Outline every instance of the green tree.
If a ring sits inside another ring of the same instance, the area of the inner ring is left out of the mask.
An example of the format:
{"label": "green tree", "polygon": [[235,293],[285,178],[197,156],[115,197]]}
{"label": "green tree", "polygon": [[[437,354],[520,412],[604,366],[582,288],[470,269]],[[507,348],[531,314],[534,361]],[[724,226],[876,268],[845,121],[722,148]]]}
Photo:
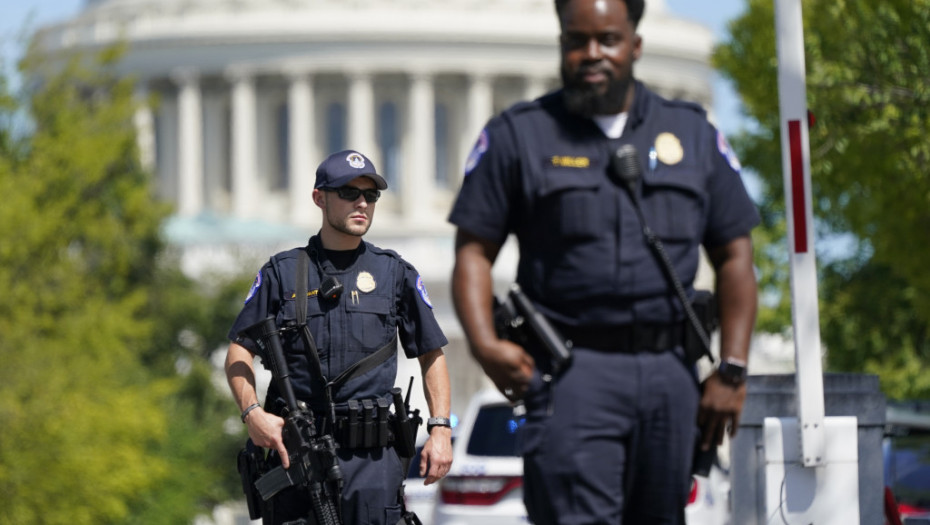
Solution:
{"label": "green tree", "polygon": [[[855,239],[852,254],[821,253],[821,326],[831,369],[879,373],[886,392],[896,396],[930,396],[930,383],[913,379],[927,376],[930,353],[930,273],[923,268],[930,248],[924,241],[930,231],[930,133],[930,47],[930,0],[892,0],[884,3],[861,0],[804,0],[803,5],[808,104],[817,121],[810,132],[813,203],[821,238],[844,233]],[[715,50],[714,63],[735,84],[754,127],[734,141],[745,165],[757,172],[764,184],[763,238],[778,239],[784,228],[784,198],[781,166],[774,14],[771,0],[749,0],[744,14],[729,25],[730,38]],[[759,254],[759,266],[767,271],[768,293],[780,300],[780,314],[762,313],[767,322],[787,324],[786,257],[761,261],[774,254],[764,248]]]}
{"label": "green tree", "polygon": [[[153,200],[149,175],[139,166],[133,125],[132,81],[112,72],[120,52],[112,48],[88,65],[79,58],[53,64],[33,52],[20,65],[29,86],[27,99],[9,93],[7,79],[0,81],[0,223],[0,416],[0,493],[4,494],[0,523],[19,524],[182,523],[235,495],[234,447],[240,438],[222,431],[229,408],[213,386],[208,355],[221,341],[214,322],[228,327],[236,306],[222,284],[203,290],[177,271],[159,231],[169,208]],[[15,115],[25,99],[32,126],[24,134]]]}

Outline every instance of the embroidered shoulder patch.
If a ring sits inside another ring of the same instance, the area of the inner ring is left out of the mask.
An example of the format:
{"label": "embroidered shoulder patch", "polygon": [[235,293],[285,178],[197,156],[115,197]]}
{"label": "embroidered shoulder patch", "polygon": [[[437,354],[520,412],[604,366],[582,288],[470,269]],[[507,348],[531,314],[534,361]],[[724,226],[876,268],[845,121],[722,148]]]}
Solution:
{"label": "embroidered shoulder patch", "polygon": [[477,165],[487,150],[489,145],[489,141],[487,133],[483,128],[474,146],[467,159],[465,167],[465,175],[468,175]]}
{"label": "embroidered shoulder patch", "polygon": [[421,298],[427,306],[431,309],[433,308],[427,291],[424,283],[422,277],[418,275],[416,282],[416,287],[419,294]]}
{"label": "embroidered shoulder patch", "polygon": [[262,282],[262,273],[260,269],[253,283],[244,302],[246,304],[252,299],[260,287]]}
{"label": "embroidered shoulder patch", "polygon": [[722,132],[718,130],[717,135],[717,141],[718,149],[727,161],[731,168],[738,173],[741,171],[741,165],[735,153],[729,145],[727,140]]}

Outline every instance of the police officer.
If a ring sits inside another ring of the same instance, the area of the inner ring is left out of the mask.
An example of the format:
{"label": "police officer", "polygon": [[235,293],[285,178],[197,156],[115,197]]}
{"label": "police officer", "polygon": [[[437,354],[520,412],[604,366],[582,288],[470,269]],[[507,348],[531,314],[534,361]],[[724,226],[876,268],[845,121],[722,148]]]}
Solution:
{"label": "police officer", "polygon": [[[429,437],[425,443],[419,468],[428,485],[445,476],[451,465],[450,384],[442,346],[448,344],[435,319],[426,289],[415,268],[392,251],[381,249],[361,239],[371,225],[376,203],[387,184],[369,159],[357,151],[343,151],[331,155],[318,167],[312,200],[323,211],[320,233],[311,237],[307,246],[276,254],[259,271],[242,310],[229,333],[230,343],[226,360],[227,379],[253,443],[273,451],[286,469],[290,464],[282,439],[282,396],[273,384],[267,393],[265,407],[258,404],[252,360],[257,353],[267,362],[255,342],[241,333],[244,329],[272,315],[279,327],[294,325],[296,309],[295,273],[300,252],[305,249],[310,256],[307,293],[307,324],[318,349],[324,375],[331,380],[355,363],[387,345],[394,346],[398,332],[406,356],[420,361],[426,399],[431,417],[428,421]],[[345,481],[343,492],[343,522],[349,524],[396,524],[402,515],[398,495],[405,474],[399,457],[391,447],[373,446],[362,438],[347,444],[343,438],[337,453]],[[349,406],[376,407],[378,398],[387,398],[396,378],[396,352],[390,358],[364,374],[350,379],[331,393],[339,417],[346,414]],[[285,355],[297,399],[308,403],[316,415],[328,414],[322,383],[308,365],[307,350],[296,330],[282,334]],[[304,493],[293,487],[278,494],[273,501],[273,517],[264,516],[266,523],[280,523],[308,516],[309,502]]]}
{"label": "police officer", "polygon": [[[457,229],[453,291],[455,306],[475,357],[500,391],[514,400],[522,398],[527,410],[522,442],[525,471],[524,497],[530,519],[537,524],[682,524],[698,430],[704,450],[720,443],[727,429],[734,434],[745,396],[745,369],[757,302],[749,232],[760,219],[740,179],[738,160],[697,105],[663,99],[633,78],[633,63],[641,56],[642,40],[635,30],[645,8],[642,0],[556,0],[560,28],[562,89],[530,102],[518,103],[487,123],[466,163],[466,176],[450,216]],[[549,360],[542,351],[497,338],[492,321],[492,266],[504,240],[513,232],[519,242],[518,283],[537,308],[574,344],[571,364],[554,378]],[[687,293],[691,292],[703,244],[716,271],[721,321],[721,366],[699,388],[692,363],[684,359],[685,312],[645,235],[635,204],[639,202],[645,224],[658,236]],[[642,173],[633,179],[632,189],[610,159],[624,145],[634,145]]]}

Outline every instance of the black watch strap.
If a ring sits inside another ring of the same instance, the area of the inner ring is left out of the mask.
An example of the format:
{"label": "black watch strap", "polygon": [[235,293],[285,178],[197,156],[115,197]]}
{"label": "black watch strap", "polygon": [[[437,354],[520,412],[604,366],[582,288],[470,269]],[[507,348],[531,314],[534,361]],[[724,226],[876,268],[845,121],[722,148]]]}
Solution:
{"label": "black watch strap", "polygon": [[718,375],[723,382],[729,385],[738,387],[742,385],[746,382],[748,375],[747,365],[743,362],[731,359],[726,359],[720,362],[718,369]]}
{"label": "black watch strap", "polygon": [[430,433],[433,427],[439,426],[444,427],[451,428],[451,422],[449,418],[445,417],[430,417],[427,421],[427,432]]}

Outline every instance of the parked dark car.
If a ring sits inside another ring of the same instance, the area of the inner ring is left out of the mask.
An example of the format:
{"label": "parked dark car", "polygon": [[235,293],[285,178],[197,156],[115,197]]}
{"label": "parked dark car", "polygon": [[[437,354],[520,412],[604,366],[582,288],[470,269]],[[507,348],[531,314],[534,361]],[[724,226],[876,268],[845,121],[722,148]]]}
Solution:
{"label": "parked dark car", "polygon": [[883,442],[884,474],[885,486],[891,490],[904,525],[930,525],[930,402],[897,403],[889,402],[886,420],[886,430]]}

